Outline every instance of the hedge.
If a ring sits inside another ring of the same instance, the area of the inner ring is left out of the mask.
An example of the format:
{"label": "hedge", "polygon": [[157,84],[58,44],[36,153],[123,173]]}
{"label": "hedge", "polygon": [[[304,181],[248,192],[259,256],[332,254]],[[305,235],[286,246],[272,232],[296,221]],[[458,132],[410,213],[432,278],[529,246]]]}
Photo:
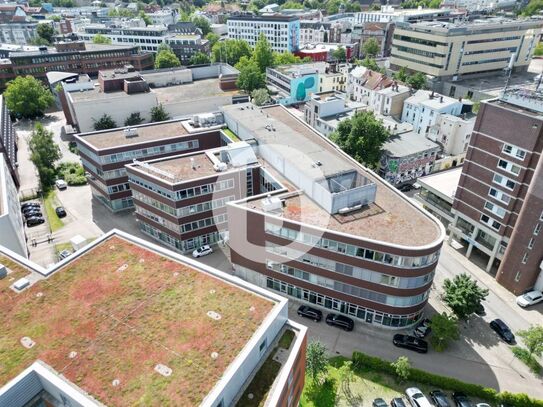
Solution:
{"label": "hedge", "polygon": [[[536,400],[523,393],[517,394],[506,392],[498,392],[494,389],[475,384],[463,382],[453,378],[438,375],[414,368],[410,368],[410,377],[420,383],[448,390],[462,392],[468,395],[492,402],[503,403],[516,407],[543,407],[543,400]],[[396,373],[389,361],[380,358],[367,355],[361,352],[354,352],[352,357],[353,365],[356,369],[362,369],[367,368],[394,376]]]}

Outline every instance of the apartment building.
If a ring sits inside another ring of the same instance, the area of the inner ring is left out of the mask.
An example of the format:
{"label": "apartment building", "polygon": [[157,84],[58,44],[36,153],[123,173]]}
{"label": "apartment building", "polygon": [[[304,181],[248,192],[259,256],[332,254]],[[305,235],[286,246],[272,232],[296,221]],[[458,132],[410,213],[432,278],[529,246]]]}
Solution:
{"label": "apartment building", "polygon": [[229,17],[227,21],[228,33],[228,38],[233,39],[240,39],[246,41],[251,47],[255,46],[261,33],[265,35],[274,52],[294,52],[298,50],[300,46],[300,21],[299,17],[292,17],[280,15],[271,15],[255,16],[248,14]]}
{"label": "apartment building", "polygon": [[365,87],[372,83],[366,84],[361,88],[363,89],[362,93],[369,90],[370,94],[368,102],[368,106],[370,110],[377,114],[388,116],[399,119],[402,115],[405,100],[412,96],[411,90],[406,86],[395,81],[389,86],[384,86],[389,83],[386,81],[382,89],[381,89],[380,85],[378,89],[371,90]]}
{"label": "apartment building", "polygon": [[541,94],[527,89],[512,89],[506,91],[500,98],[482,103],[471,138],[453,206],[454,223],[450,234],[463,242],[467,249],[465,256],[469,257],[475,252],[488,260],[486,270],[493,273],[493,266],[497,265],[496,280],[515,294],[520,294],[531,287],[543,288],[542,262],[543,258],[543,201],[541,195],[543,179],[543,161],[541,155],[543,148],[543,98]]}
{"label": "apartment building", "polygon": [[[435,125],[440,115],[447,114],[455,116],[462,114],[464,105],[461,101],[445,96],[437,94],[433,91],[419,90],[405,100],[402,115],[402,121],[410,123],[414,126],[414,131],[420,134],[426,135],[430,132],[430,128]],[[470,102],[467,103],[471,106]]]}
{"label": "apartment building", "polygon": [[2,95],[0,95],[0,155],[4,156],[4,162],[7,167],[7,170],[11,177],[17,189],[20,185],[17,164],[17,150],[16,135],[10,115],[10,111],[7,107]]}
{"label": "apartment building", "polygon": [[54,71],[67,72],[93,75],[97,75],[100,70],[119,68],[130,65],[139,70],[153,69],[155,60],[150,52],[142,52],[136,45],[113,45],[78,42],[64,42],[55,44],[55,48],[42,47],[38,50],[32,51],[22,50],[9,53],[9,59],[0,61],[0,87],[4,87],[8,81],[20,76],[30,75],[45,81],[47,72]]}
{"label": "apartment building", "polygon": [[4,43],[8,43],[21,45],[25,45],[30,43],[37,35],[37,28],[39,23],[33,22],[28,22],[23,20],[19,22],[12,22],[0,24],[0,42]]}
{"label": "apartment building", "polygon": [[542,21],[535,19],[514,20],[502,18],[490,18],[458,23],[440,22],[396,23],[393,39],[390,62],[392,70],[403,67],[445,80],[498,74],[511,64],[514,71],[526,71],[541,34]]}
{"label": "apartment building", "polygon": [[337,146],[320,135],[279,105],[259,109],[244,105],[233,105],[222,108],[227,125],[241,140],[252,141],[259,157],[263,159],[267,168],[276,174],[283,187],[272,193],[267,192],[227,204],[230,252],[235,275],[262,287],[266,287],[318,307],[349,315],[365,323],[394,328],[402,328],[413,324],[420,319],[429,294],[445,231],[440,223],[413,204],[394,188],[341,151]]}
{"label": "apartment building", "polygon": [[375,92],[389,87],[396,83],[393,79],[382,73],[369,70],[368,68],[362,66],[358,66],[349,72],[347,82],[347,93],[352,100],[364,103],[369,105],[373,100]]}
{"label": "apartment building", "polygon": [[427,136],[431,140],[435,141],[441,145],[445,154],[455,156],[465,154],[467,150],[476,119],[476,115],[471,113],[456,116],[449,114],[440,114],[435,125],[431,127]]}
{"label": "apartment building", "polygon": [[91,175],[89,182],[94,197],[113,211],[132,209],[134,205],[130,186],[125,166],[135,160],[146,160],[165,157],[219,147],[222,145],[220,131],[221,125],[210,126],[209,128],[196,128],[187,121],[172,120],[165,122],[79,134],[75,138],[83,166]]}
{"label": "apartment building", "polygon": [[[258,401],[266,405],[286,407],[298,404],[304,386],[307,328],[288,319],[288,300],[278,294],[258,287],[194,260],[117,230],[112,230],[57,264],[45,269],[3,247],[0,247],[0,296],[3,351],[10,356],[10,364],[0,371],[0,405],[13,407],[50,406],[92,407],[135,405],[139,403],[184,406],[221,407]],[[260,393],[246,389],[259,388],[261,382],[253,383],[255,373],[263,368],[271,385]],[[26,314],[24,327],[19,322],[21,313]]]}
{"label": "apartment building", "polygon": [[167,27],[172,24],[175,24],[178,16],[177,10],[171,10],[165,9],[146,14],[151,20],[153,25],[162,25]]}
{"label": "apartment building", "polygon": [[332,24],[319,21],[300,21],[300,44],[326,43],[329,42],[330,36],[330,32]]}
{"label": "apartment building", "polygon": [[0,241],[0,245],[5,247],[21,256],[26,258],[28,256],[26,244],[26,237],[24,227],[18,196],[18,188],[13,179],[5,154],[0,152]]}

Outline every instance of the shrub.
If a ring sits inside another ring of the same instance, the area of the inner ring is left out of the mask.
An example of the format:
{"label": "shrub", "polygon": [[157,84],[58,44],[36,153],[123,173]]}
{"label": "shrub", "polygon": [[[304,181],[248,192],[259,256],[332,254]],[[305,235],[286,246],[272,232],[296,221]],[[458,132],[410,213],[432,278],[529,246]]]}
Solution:
{"label": "shrub", "polygon": [[87,180],[85,176],[85,172],[83,167],[78,163],[70,162],[72,163],[62,163],[57,166],[57,175],[66,181],[68,185],[73,186],[77,186],[86,184]]}

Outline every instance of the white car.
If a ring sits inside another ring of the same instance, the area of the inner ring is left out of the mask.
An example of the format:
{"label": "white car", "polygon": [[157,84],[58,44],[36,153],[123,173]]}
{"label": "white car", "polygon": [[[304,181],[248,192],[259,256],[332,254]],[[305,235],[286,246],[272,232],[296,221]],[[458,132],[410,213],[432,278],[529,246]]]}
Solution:
{"label": "white car", "polygon": [[518,297],[517,297],[516,301],[519,306],[523,308],[536,304],[542,301],[543,301],[543,293],[539,291],[534,290],[522,295]]}
{"label": "white car", "polygon": [[67,189],[67,184],[64,180],[60,180],[60,179],[55,181],[55,184],[58,189],[61,190]]}
{"label": "white car", "polygon": [[406,389],[405,393],[410,403],[413,407],[433,407],[433,406],[427,398],[421,391],[420,389],[413,387]]}
{"label": "white car", "polygon": [[491,407],[489,404],[485,403],[479,403],[475,406],[478,407]]}
{"label": "white car", "polygon": [[213,252],[212,248],[208,245],[204,245],[199,248],[195,250],[194,250],[192,254],[194,258],[197,258],[205,256]]}

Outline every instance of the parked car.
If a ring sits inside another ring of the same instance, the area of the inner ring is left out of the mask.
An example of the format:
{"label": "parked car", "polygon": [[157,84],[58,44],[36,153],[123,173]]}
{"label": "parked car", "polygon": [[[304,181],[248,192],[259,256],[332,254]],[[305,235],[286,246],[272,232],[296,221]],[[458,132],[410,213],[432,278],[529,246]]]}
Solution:
{"label": "parked car", "polygon": [[454,392],[452,396],[456,406],[459,407],[473,407],[473,405],[469,399],[464,393],[460,392]]}
{"label": "parked car", "polygon": [[40,203],[36,202],[25,202],[21,204],[21,210],[23,211],[27,208],[33,207],[37,207],[39,208],[41,206]]}
{"label": "parked car", "polygon": [[316,322],[320,322],[322,319],[322,313],[320,310],[310,307],[306,305],[301,305],[298,309],[297,313],[300,316],[314,320]]}
{"label": "parked car", "polygon": [[72,252],[68,250],[62,250],[59,254],[59,260],[62,260],[66,258],[72,254]]}
{"label": "parked car", "polygon": [[391,407],[406,407],[406,405],[403,400],[404,399],[397,397],[399,398],[396,398],[392,399],[391,403]]}
{"label": "parked car", "polygon": [[450,407],[450,404],[445,393],[440,390],[433,390],[435,391],[430,391],[430,398],[436,407]]}
{"label": "parked car", "polygon": [[520,307],[524,308],[529,306],[534,305],[542,301],[543,301],[543,293],[539,291],[535,290],[526,293],[518,297],[517,296],[516,302]]}
{"label": "parked car", "polygon": [[412,388],[408,388],[405,392],[407,397],[409,401],[413,407],[433,407],[429,401],[426,397],[421,391],[420,389],[413,387]]}
{"label": "parked car", "polygon": [[413,189],[413,185],[411,184],[406,184],[401,186],[400,185],[399,190],[402,192],[407,192],[412,190]]}
{"label": "parked car", "polygon": [[22,212],[23,214],[34,211],[40,211],[41,209],[42,208],[38,205],[39,206],[28,206],[22,209]]}
{"label": "parked car", "polygon": [[475,311],[475,314],[479,316],[485,316],[486,314],[485,308],[484,307],[482,303],[479,303]]}
{"label": "parked car", "polygon": [[197,258],[205,256],[213,252],[212,248],[208,245],[204,245],[199,248],[195,250],[194,250],[192,254],[194,258]]}
{"label": "parked car", "polygon": [[58,179],[60,180],[56,180],[55,183],[56,187],[60,190],[64,190],[67,189],[67,184],[64,180]]}
{"label": "parked car", "polygon": [[55,212],[59,218],[63,218],[67,216],[67,214],[64,208],[62,207],[56,207],[55,210]]}
{"label": "parked car", "polygon": [[431,327],[428,325],[419,325],[418,328],[417,326],[413,332],[413,335],[419,338],[423,338],[430,334],[431,332]]}
{"label": "parked car", "polygon": [[515,337],[514,335],[506,324],[500,319],[496,319],[492,321],[491,321],[489,325],[503,340],[509,344],[514,344],[515,342]]}
{"label": "parked car", "polygon": [[401,334],[395,334],[393,338],[393,344],[398,347],[407,349],[415,351],[421,353],[427,353],[428,349],[428,345],[426,341],[412,336]]}
{"label": "parked car", "polygon": [[343,329],[347,331],[352,331],[354,327],[354,322],[351,318],[341,315],[331,313],[327,315],[326,319],[326,323],[329,325],[335,326]]}
{"label": "parked car", "polygon": [[380,398],[375,398],[372,404],[372,407],[388,407],[388,406],[384,399]]}
{"label": "parked car", "polygon": [[35,210],[22,213],[26,220],[27,219],[33,217],[43,217],[43,215],[39,209],[37,209]]}
{"label": "parked car", "polygon": [[489,404],[485,403],[480,403],[476,404],[476,407],[492,407]]}
{"label": "parked car", "polygon": [[32,217],[27,219],[26,218],[26,223],[27,227],[30,227],[42,224],[45,222],[44,218],[40,217]]}

